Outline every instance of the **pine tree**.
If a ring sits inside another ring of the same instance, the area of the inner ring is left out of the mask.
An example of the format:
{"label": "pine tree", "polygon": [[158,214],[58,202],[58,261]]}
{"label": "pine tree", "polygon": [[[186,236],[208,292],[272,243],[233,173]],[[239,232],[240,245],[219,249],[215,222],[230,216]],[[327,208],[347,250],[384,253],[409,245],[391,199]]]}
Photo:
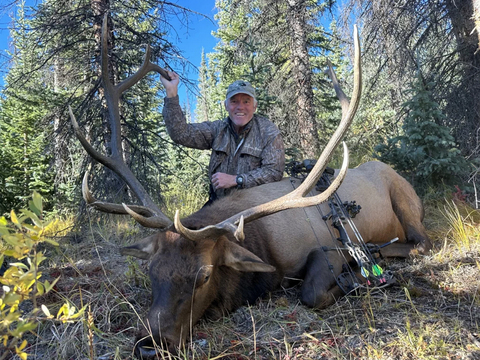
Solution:
{"label": "pine tree", "polygon": [[[29,31],[29,22],[25,19],[25,8],[21,5],[18,11],[17,30],[11,30],[13,53],[12,52],[13,65],[12,69],[5,79],[6,89],[0,101],[0,156],[1,160],[0,177],[0,213],[26,205],[26,199],[30,197],[34,190],[46,197],[53,192],[52,171],[48,171],[52,154],[44,151],[50,139],[47,137],[49,124],[44,124],[43,120],[51,105],[53,98],[52,92],[42,81],[41,74],[34,72],[38,59],[39,53],[34,46]],[[21,83],[15,82],[16,74],[27,72],[34,74],[28,80]]]}
{"label": "pine tree", "polygon": [[403,131],[401,135],[388,139],[387,143],[381,144],[376,147],[377,155],[379,159],[392,165],[413,184],[418,191],[423,192],[430,187],[437,187],[442,184],[452,186],[460,183],[461,176],[468,172],[469,166],[461,154],[449,129],[441,124],[444,117],[437,103],[433,100],[431,90],[436,85],[432,83],[426,83],[419,73],[409,91],[411,98],[402,106],[407,113],[402,127]]}
{"label": "pine tree", "polygon": [[211,61],[207,64],[207,59],[205,54],[202,50],[202,57],[199,72],[199,96],[197,97],[196,116],[196,122],[219,120],[225,117],[224,103],[223,102],[225,94],[219,88],[215,68],[215,63]]}

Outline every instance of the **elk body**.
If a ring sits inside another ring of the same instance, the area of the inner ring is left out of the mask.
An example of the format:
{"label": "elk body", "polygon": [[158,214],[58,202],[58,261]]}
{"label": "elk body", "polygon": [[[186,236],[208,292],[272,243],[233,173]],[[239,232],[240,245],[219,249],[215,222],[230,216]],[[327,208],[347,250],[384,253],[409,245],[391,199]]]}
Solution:
{"label": "elk body", "polygon": [[[170,344],[181,344],[189,334],[189,327],[205,314],[209,318],[216,318],[245,304],[254,303],[257,298],[279,287],[284,277],[302,279],[300,300],[307,306],[321,308],[332,304],[340,293],[328,264],[333,265],[335,276],[340,274],[344,260],[337,252],[324,252],[321,247],[334,245],[327,223],[322,220],[322,215],[329,212],[328,204],[320,204],[320,210],[315,207],[290,209],[261,218],[246,225],[244,229],[245,239],[240,245],[232,234],[193,241],[186,238],[174,230],[160,232],[132,246],[122,249],[122,253],[151,260],[149,275],[151,279],[153,299],[148,316],[148,321],[155,339],[160,344],[160,336]],[[381,244],[399,236],[400,241],[382,249],[383,256],[407,257],[414,249],[422,253],[428,251],[431,246],[422,223],[423,209],[420,201],[410,184],[388,166],[380,162],[369,162],[349,171],[337,192],[342,199],[355,199],[363,208],[353,221],[366,242]],[[191,229],[202,228],[219,222],[228,216],[291,192],[293,183],[287,178],[279,182],[239,191],[208,206],[182,220],[183,225]],[[141,346],[150,345],[151,339],[147,337]]]}
{"label": "elk body", "polygon": [[[116,172],[125,180],[142,205],[130,206],[106,203],[96,200],[90,192],[87,184],[88,174],[84,177],[83,194],[88,204],[101,211],[132,215],[140,224],[162,230],[122,250],[122,254],[150,260],[149,274],[152,287],[152,302],[146,321],[147,327],[136,343],[136,352],[143,357],[155,357],[152,345],[157,344],[173,351],[187,339],[194,324],[203,316],[215,318],[246,304],[279,287],[285,277],[304,279],[301,288],[301,301],[308,306],[320,308],[331,304],[340,293],[335,281],[345,260],[336,252],[324,252],[323,246],[333,246],[329,226],[321,217],[330,211],[324,203],[335,191],[345,200],[354,200],[363,207],[354,220],[365,242],[382,244],[396,237],[401,240],[382,251],[383,256],[407,257],[414,250],[424,254],[432,247],[422,224],[423,210],[421,202],[410,184],[384,163],[370,162],[348,171],[348,153],[344,145],[344,163],[329,188],[320,194],[312,190],[325,168],[330,157],[351,123],[360,99],[360,57],[357,33],[355,39],[355,83],[351,101],[341,92],[332,70],[331,75],[337,95],[342,103],[342,121],[308,177],[302,183],[286,178],[278,182],[238,191],[207,206],[182,220],[176,215],[173,223],[156,206],[118,154],[113,151],[111,158],[100,154],[85,140],[72,113],[71,117],[77,136],[89,154],[95,159]],[[102,49],[103,70],[102,77],[110,113],[111,126],[119,128],[118,101],[121,93],[134,84],[149,71],[164,71],[148,61],[148,48],[144,64],[136,74],[115,86],[109,82],[106,65],[106,44]],[[106,29],[104,25],[104,42]]]}

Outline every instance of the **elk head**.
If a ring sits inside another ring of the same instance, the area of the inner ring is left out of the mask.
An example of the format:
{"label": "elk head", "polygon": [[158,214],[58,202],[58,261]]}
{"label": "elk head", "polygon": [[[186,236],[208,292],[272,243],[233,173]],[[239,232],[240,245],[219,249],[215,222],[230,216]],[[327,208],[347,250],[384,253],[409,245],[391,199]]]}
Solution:
{"label": "elk head", "polygon": [[117,85],[112,84],[108,76],[105,16],[102,34],[102,81],[109,112],[109,118],[112,134],[112,154],[108,157],[95,150],[82,133],[70,108],[70,116],[76,135],[89,155],[94,159],[115,172],[124,180],[142,205],[113,204],[95,199],[88,187],[88,172],[84,177],[82,185],[83,197],[88,205],[102,212],[130,215],[143,226],[162,230],[132,245],[122,249],[121,253],[150,261],[149,274],[152,286],[152,303],[145,326],[151,336],[145,339],[140,335],[136,349],[144,358],[156,355],[152,347],[155,343],[171,351],[184,342],[196,321],[206,312],[218,293],[222,276],[226,273],[234,276],[240,272],[274,273],[275,268],[241,245],[244,238],[244,225],[254,220],[283,210],[316,205],[327,200],[340,185],[348,169],[348,152],[344,143],[344,161],[340,173],[327,190],[317,196],[306,196],[318,181],[335,149],[351,123],[359,103],[361,83],[360,56],[358,35],[355,27],[355,80],[351,103],[339,88],[332,69],[331,75],[337,95],[342,103],[342,120],[311,172],[300,187],[290,193],[272,201],[244,210],[214,225],[192,224],[183,225],[177,211],[173,222],[157,207],[123,160],[120,152],[121,146],[119,106],[120,95],[151,71],[155,71],[168,78],[167,72],[149,61],[149,48],[147,47],[144,63],[136,73]]}

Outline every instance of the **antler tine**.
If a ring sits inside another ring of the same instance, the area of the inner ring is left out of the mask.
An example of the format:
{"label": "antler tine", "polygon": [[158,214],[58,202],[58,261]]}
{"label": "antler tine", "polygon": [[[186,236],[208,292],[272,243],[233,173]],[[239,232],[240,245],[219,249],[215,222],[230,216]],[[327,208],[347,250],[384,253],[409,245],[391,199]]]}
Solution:
{"label": "antler tine", "polygon": [[155,64],[150,61],[150,54],[151,50],[149,45],[147,45],[143,63],[141,67],[132,75],[117,85],[117,89],[121,94],[127,89],[131,87],[144,77],[147,74],[152,71],[158,72],[165,78],[170,81],[171,79],[166,70]]}
{"label": "antler tine", "polygon": [[330,78],[337,96],[341,104],[342,110],[342,117],[347,112],[349,107],[350,103],[349,99],[343,91],[339,84],[337,77],[330,60],[328,59],[327,58],[328,71],[327,69],[326,73]]}
{"label": "antler tine", "polygon": [[[331,156],[353,120],[355,114],[359,103],[361,92],[361,78],[360,47],[357,27],[355,25],[354,30],[355,56],[354,69],[354,89],[352,94],[352,98],[347,111],[342,111],[342,118],[337,129],[329,141],[309,175],[299,187],[287,195],[264,204],[259,205],[243,211],[218,224],[206,227],[199,230],[190,230],[186,231],[182,229],[189,237],[203,238],[220,232],[237,230],[237,226],[242,218],[245,223],[247,223],[264,216],[270,215],[283,210],[301,207],[306,207],[315,205],[325,201],[336,191],[341,184],[348,170],[348,150],[346,144],[343,142],[344,152],[344,159],[341,170],[338,175],[326,191],[315,196],[305,197],[315,185],[325,169]],[[179,232],[179,225],[175,220],[175,226]]]}
{"label": "antler tine", "polygon": [[[144,219],[148,219],[148,222],[153,225],[146,227],[154,227],[152,228],[161,227],[165,227],[171,224],[171,222],[165,223],[160,223],[159,219],[153,211],[149,208],[143,206],[133,205],[128,205],[128,210],[126,209],[127,205],[123,204],[110,203],[97,200],[93,195],[89,189],[88,182],[89,172],[87,171],[83,177],[82,186],[82,193],[85,200],[88,206],[95,208],[96,210],[108,213],[126,215],[132,215],[136,220],[136,217],[140,217]],[[132,213],[135,215],[137,216],[133,216]]]}
{"label": "antler tine", "polygon": [[243,242],[244,238],[245,238],[243,230],[244,224],[244,217],[240,215],[240,219],[238,221],[238,225],[233,223],[234,222],[225,221],[216,225],[211,225],[203,228],[199,230],[192,230],[185,227],[181,222],[180,217],[178,209],[175,214],[174,223],[175,228],[179,234],[183,235],[186,238],[194,241],[198,241],[220,234],[232,233],[239,243]]}
{"label": "antler tine", "polygon": [[115,87],[109,77],[108,65],[107,30],[107,14],[105,14],[103,21],[101,47],[101,57],[102,81],[109,114],[109,118],[111,134],[111,157],[108,157],[96,151],[81,132],[72,110],[69,106],[70,117],[77,137],[89,155],[95,160],[99,162],[113,171],[123,179],[142,204],[144,206],[133,205],[125,206],[117,204],[102,202],[95,199],[88,188],[88,172],[85,176],[82,185],[83,194],[87,204],[103,212],[119,214],[136,214],[135,218],[147,218],[150,220],[144,222],[163,228],[171,225],[172,221],[158,208],[144,188],[124,161],[122,153],[120,115],[119,106],[119,102],[121,94],[136,83],[150,71],[154,70],[160,72],[164,76],[169,76],[165,71],[148,60],[150,52],[149,48],[147,48],[145,60],[139,71]]}
{"label": "antler tine", "polygon": [[91,157],[95,160],[103,164],[110,162],[110,159],[97,151],[93,147],[88,141],[83,134],[80,129],[77,122],[70,105],[68,107],[71,121],[74,129],[75,134],[84,148]]}
{"label": "antler tine", "polygon": [[172,80],[171,79],[166,70],[155,64],[150,61],[150,55],[151,51],[149,45],[147,45],[143,63],[139,69],[133,74],[115,86],[111,82],[108,76],[108,60],[107,33],[108,27],[106,26],[107,22],[107,12],[104,16],[102,28],[102,79],[104,86],[109,88],[109,93],[113,95],[113,100],[118,100],[122,93],[133,86],[150,72],[155,71],[159,73],[168,80]]}
{"label": "antler tine", "polygon": [[164,218],[157,216],[153,216],[147,213],[150,209],[134,205],[127,205],[122,202],[122,206],[125,214],[128,214],[141,225],[145,227],[152,228],[159,228],[163,229],[169,227],[172,223],[168,217],[166,222]]}

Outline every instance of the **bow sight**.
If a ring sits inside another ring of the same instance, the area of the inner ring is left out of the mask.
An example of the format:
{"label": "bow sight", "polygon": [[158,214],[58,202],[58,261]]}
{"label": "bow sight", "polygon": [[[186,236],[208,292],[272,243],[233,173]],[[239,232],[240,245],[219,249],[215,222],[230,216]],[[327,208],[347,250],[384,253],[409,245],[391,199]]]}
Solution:
{"label": "bow sight", "polygon": [[[361,206],[354,201],[347,201],[343,202],[336,191],[328,200],[328,204],[330,211],[324,215],[317,204],[317,208],[322,216],[323,220],[337,231],[339,237],[335,237],[334,232],[330,231],[334,245],[330,247],[323,246],[322,249],[326,254],[330,251],[336,251],[341,253],[345,261],[342,267],[342,272],[337,278],[333,272],[333,267],[326,256],[327,262],[331,271],[335,278],[337,284],[344,293],[347,294],[357,290],[364,284],[375,287],[388,285],[394,282],[394,278],[392,272],[383,270],[378,263],[382,258],[380,249],[398,241],[398,237],[380,246],[375,244],[369,244],[365,243],[355,224],[352,220],[361,210]],[[292,177],[304,180],[317,161],[308,159],[301,162],[293,161],[286,165],[288,174]],[[316,185],[316,190],[320,192],[324,191],[331,183],[331,178],[335,172],[333,168],[326,168]],[[360,273],[363,279],[359,277],[349,264],[351,262],[346,258],[345,253],[348,253],[360,269]],[[353,242],[346,229],[349,228],[354,237]]]}

